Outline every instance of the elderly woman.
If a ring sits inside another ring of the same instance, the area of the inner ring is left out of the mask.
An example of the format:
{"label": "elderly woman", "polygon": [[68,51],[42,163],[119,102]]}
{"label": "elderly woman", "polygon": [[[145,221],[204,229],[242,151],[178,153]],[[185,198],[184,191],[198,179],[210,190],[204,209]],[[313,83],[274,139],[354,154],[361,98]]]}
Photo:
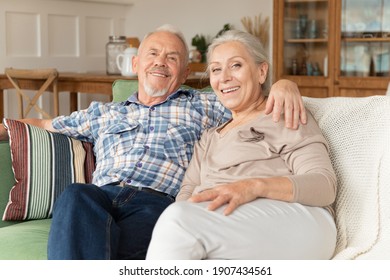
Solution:
{"label": "elderly woman", "polygon": [[275,125],[271,116],[264,114],[266,97],[269,86],[269,64],[261,44],[253,35],[239,31],[228,31],[213,41],[208,50],[208,68],[211,86],[224,106],[232,111],[232,119],[217,128],[212,128],[205,132],[195,147],[193,156],[177,198],[177,202],[169,206],[161,216],[154,229],[152,240],[148,250],[147,259],[328,259],[332,257],[336,242],[336,229],[330,205],[334,202],[336,191],[336,177],[329,158],[327,143],[313,117],[309,113],[307,125],[298,127],[298,131],[287,129],[282,121]]}

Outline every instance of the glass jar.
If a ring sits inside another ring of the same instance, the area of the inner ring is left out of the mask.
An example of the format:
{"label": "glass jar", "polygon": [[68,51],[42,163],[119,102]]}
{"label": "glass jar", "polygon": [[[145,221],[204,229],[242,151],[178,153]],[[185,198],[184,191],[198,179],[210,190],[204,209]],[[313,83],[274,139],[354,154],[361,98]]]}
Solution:
{"label": "glass jar", "polygon": [[106,71],[108,75],[119,75],[122,73],[121,72],[117,65],[116,60],[117,56],[123,52],[129,46],[126,41],[126,37],[124,36],[109,36],[109,41],[106,45]]}

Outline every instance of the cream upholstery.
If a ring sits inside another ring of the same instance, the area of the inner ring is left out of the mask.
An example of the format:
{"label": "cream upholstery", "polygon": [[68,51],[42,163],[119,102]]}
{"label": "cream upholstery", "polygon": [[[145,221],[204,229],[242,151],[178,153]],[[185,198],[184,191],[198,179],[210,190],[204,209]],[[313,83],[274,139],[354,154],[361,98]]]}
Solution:
{"label": "cream upholstery", "polygon": [[390,96],[373,96],[362,98],[351,98],[337,97],[320,99],[304,97],[306,107],[313,114],[329,143],[331,157],[338,179],[338,192],[335,205],[338,234],[337,246],[334,259],[390,259]]}

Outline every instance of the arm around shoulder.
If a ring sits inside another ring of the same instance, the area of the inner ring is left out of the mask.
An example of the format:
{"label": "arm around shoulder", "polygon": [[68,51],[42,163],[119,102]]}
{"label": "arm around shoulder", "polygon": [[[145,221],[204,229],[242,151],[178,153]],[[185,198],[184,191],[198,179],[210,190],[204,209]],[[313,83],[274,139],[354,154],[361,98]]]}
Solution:
{"label": "arm around shoulder", "polygon": [[266,109],[265,113],[268,114],[272,113],[273,121],[278,122],[282,114],[284,111],[285,124],[287,128],[298,129],[299,123],[306,124],[307,120],[306,111],[303,102],[303,100],[297,85],[295,82],[285,79],[281,79],[276,82],[272,85],[266,105]]}
{"label": "arm around shoulder", "polygon": [[42,128],[52,132],[56,132],[57,131],[52,125],[52,119],[23,119],[19,121]]}

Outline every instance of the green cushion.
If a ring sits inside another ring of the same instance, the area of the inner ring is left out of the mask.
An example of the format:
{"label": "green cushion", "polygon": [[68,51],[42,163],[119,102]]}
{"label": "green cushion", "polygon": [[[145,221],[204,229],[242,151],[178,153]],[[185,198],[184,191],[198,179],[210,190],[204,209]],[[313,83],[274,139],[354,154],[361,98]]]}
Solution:
{"label": "green cushion", "polygon": [[0,163],[0,171],[1,169],[0,176],[0,210],[2,214],[8,201],[8,195],[11,188],[15,182],[11,163],[10,148],[8,140],[3,142],[0,142],[0,154],[1,158]]}
{"label": "green cushion", "polygon": [[0,144],[0,202],[0,228],[2,227],[12,225],[18,222],[11,222],[1,221],[3,214],[9,199],[9,193],[11,189],[15,183],[14,177],[12,169],[10,149],[9,142],[7,141],[1,141]]}
{"label": "green cushion", "polygon": [[[134,93],[138,91],[138,81],[136,80],[115,80],[112,87],[113,93],[113,100],[114,102],[118,102],[125,101],[130,96]],[[209,86],[206,87],[198,90],[202,92],[212,92],[212,88]],[[191,87],[182,84],[181,88],[190,89]]]}
{"label": "green cushion", "polygon": [[0,260],[30,260],[47,259],[47,244],[49,231],[50,227],[51,219],[44,219],[42,220],[35,220],[24,222],[10,226],[1,228],[0,231]]}
{"label": "green cushion", "polygon": [[119,102],[127,100],[128,97],[137,91],[138,91],[138,81],[136,80],[115,80],[112,86],[113,94],[113,101],[115,102]]}

